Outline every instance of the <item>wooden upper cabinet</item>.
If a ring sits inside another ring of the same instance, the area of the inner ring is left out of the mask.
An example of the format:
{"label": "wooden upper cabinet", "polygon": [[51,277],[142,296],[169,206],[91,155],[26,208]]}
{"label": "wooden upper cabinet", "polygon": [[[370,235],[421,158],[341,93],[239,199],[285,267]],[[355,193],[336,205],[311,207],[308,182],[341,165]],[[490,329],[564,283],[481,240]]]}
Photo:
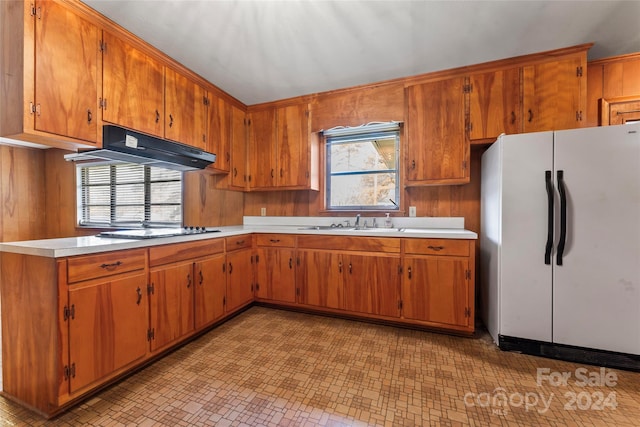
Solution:
{"label": "wooden upper cabinet", "polygon": [[470,150],[465,128],[465,94],[464,89],[466,82],[465,77],[459,77],[411,86],[406,89],[407,112],[405,156],[406,178],[405,185],[410,186],[422,185],[459,184],[469,182],[469,162]]}
{"label": "wooden upper cabinet", "polygon": [[99,54],[99,41],[98,28],[80,17],[70,10],[57,3],[49,1],[37,2],[39,10],[35,24],[36,41],[35,46],[35,128],[40,131],[71,137],[95,143],[97,139],[97,118],[98,97],[97,86],[97,66]]}
{"label": "wooden upper cabinet", "polygon": [[247,152],[248,148],[246,118],[246,113],[236,106],[232,106],[231,109],[231,162],[229,166],[231,176],[228,188],[243,190],[247,187],[248,181],[247,160]]}
{"label": "wooden upper cabinet", "polygon": [[469,139],[473,140],[490,139],[496,139],[501,133],[512,134],[521,132],[522,120],[521,114],[520,83],[520,68],[509,69],[470,75],[469,98]]}
{"label": "wooden upper cabinet", "polygon": [[231,140],[232,136],[231,121],[231,113],[232,115],[231,105],[222,98],[217,96],[212,93],[208,93],[207,98],[207,145],[206,151],[216,154],[216,162],[209,168],[224,172],[230,172],[231,154]]}
{"label": "wooden upper cabinet", "polygon": [[164,134],[167,139],[182,143],[205,150],[207,149],[206,142],[206,119],[207,111],[205,91],[203,87],[169,67],[165,67],[165,101]]}
{"label": "wooden upper cabinet", "polygon": [[309,128],[309,111],[306,103],[279,108],[277,112],[276,145],[277,149],[277,173],[278,187],[309,188],[311,175],[310,164],[310,149],[311,151]]}
{"label": "wooden upper cabinet", "polygon": [[254,111],[249,114],[249,144],[250,148],[249,173],[249,185],[251,189],[260,190],[285,189],[307,189],[318,190],[319,186],[318,171],[318,149],[317,138],[312,138],[310,131],[309,107],[306,103]]}
{"label": "wooden upper cabinet", "polygon": [[276,110],[272,108],[262,110],[252,111],[249,115],[249,187],[252,189],[266,189],[276,187]]}
{"label": "wooden upper cabinet", "polygon": [[568,129],[580,127],[587,121],[583,118],[586,114],[586,79],[582,78],[586,71],[586,50],[584,53],[567,57],[556,61],[542,63],[523,67],[523,132],[531,132]]}
{"label": "wooden upper cabinet", "polygon": [[103,121],[115,124],[159,137],[164,137],[164,67],[159,62],[122,40],[107,31],[103,31]]}

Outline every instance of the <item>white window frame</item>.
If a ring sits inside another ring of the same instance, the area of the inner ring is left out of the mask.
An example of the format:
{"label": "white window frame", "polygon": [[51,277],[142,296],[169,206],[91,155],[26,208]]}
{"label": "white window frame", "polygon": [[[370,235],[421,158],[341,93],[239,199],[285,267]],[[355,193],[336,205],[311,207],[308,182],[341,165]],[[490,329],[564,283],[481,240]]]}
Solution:
{"label": "white window frame", "polygon": [[[330,211],[399,211],[401,194],[400,187],[400,123],[395,122],[370,124],[356,127],[341,127],[328,130],[323,132],[325,147],[325,210]],[[395,198],[390,199],[388,205],[359,205],[331,206],[331,177],[340,176],[372,175],[373,174],[395,174]],[[352,142],[374,140],[378,138],[389,138],[390,134],[395,136],[395,167],[391,169],[374,169],[362,171],[354,171],[332,172],[331,167],[331,147],[335,144],[346,144]]]}

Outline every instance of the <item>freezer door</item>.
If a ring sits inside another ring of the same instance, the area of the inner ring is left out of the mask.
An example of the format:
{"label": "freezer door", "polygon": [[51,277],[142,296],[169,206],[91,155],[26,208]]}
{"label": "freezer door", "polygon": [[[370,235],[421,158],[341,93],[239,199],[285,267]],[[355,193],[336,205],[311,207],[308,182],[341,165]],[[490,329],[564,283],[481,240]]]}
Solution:
{"label": "freezer door", "polygon": [[[640,124],[556,131],[554,149],[555,166],[554,177],[562,172],[566,190],[566,244],[561,261],[554,256],[553,283],[553,342],[563,344],[635,354],[640,354]],[[558,224],[555,235],[558,241],[562,231]]]}
{"label": "freezer door", "polygon": [[553,132],[542,132],[509,136],[503,138],[502,189],[502,227],[500,251],[500,335],[551,342],[552,337],[552,266],[544,263],[548,229],[548,202],[545,171],[552,172],[553,146]]}

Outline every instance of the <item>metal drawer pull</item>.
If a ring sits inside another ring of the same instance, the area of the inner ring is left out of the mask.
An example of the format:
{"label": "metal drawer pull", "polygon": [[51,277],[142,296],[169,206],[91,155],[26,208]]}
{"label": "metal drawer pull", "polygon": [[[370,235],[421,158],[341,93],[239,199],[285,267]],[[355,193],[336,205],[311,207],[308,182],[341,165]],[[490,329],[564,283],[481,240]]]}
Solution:
{"label": "metal drawer pull", "polygon": [[136,304],[139,305],[140,305],[142,297],[142,292],[140,287],[138,287],[136,291],[137,293],[137,299]]}
{"label": "metal drawer pull", "polygon": [[202,285],[204,280],[203,274],[201,269],[199,272],[199,284]]}
{"label": "metal drawer pull", "polygon": [[100,267],[108,270],[113,269],[123,264],[121,261],[116,261],[118,262],[108,264],[106,263],[102,264]]}
{"label": "metal drawer pull", "polygon": [[439,251],[444,249],[444,246],[435,246],[429,245],[428,248],[432,250]]}
{"label": "metal drawer pull", "polygon": [[279,243],[280,241],[280,239],[270,239],[270,242],[273,243]]}
{"label": "metal drawer pull", "polygon": [[235,243],[238,245],[243,245],[245,242],[245,240],[240,240]]}

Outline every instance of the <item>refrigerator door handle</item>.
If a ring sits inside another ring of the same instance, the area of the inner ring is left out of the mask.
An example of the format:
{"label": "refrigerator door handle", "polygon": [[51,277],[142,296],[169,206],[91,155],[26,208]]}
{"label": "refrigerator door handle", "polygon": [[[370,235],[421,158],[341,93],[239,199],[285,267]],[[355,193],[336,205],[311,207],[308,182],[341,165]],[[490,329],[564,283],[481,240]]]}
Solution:
{"label": "refrigerator door handle", "polygon": [[552,171],[548,170],[545,173],[545,178],[546,188],[548,199],[548,212],[547,239],[545,249],[545,264],[550,266],[551,262],[551,255],[553,244],[554,215],[554,197],[552,179]]}
{"label": "refrigerator door handle", "polygon": [[565,186],[564,179],[564,174],[563,170],[557,170],[557,177],[558,189],[560,197],[560,236],[557,249],[557,255],[556,264],[560,266],[563,265],[563,254],[565,246],[567,230],[566,217],[567,203]]}

